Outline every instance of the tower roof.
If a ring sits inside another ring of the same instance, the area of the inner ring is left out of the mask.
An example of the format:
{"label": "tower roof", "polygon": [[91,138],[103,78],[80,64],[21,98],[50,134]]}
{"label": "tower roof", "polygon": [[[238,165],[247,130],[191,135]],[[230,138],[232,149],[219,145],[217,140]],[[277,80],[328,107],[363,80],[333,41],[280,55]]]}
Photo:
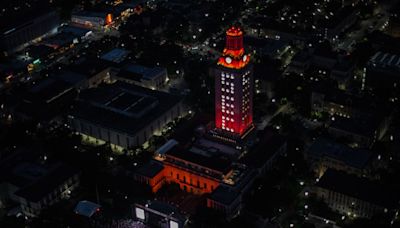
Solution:
{"label": "tower roof", "polygon": [[240,27],[232,26],[226,32],[226,44],[221,57],[219,59],[217,64],[228,68],[235,69],[240,69],[244,67],[248,64],[250,60],[250,56],[246,54],[243,45],[243,32]]}
{"label": "tower roof", "polygon": [[226,31],[226,35],[229,36],[243,36],[243,33],[240,27],[233,26],[231,27]]}

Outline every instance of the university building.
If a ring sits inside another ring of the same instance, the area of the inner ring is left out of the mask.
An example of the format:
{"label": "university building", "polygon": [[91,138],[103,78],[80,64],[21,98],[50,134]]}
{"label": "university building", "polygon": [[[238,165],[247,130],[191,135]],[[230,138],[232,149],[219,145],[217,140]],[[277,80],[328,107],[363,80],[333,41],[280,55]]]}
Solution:
{"label": "university building", "polygon": [[[219,59],[216,68],[212,69],[212,74],[215,78],[215,124],[207,124],[207,128],[201,135],[197,134],[189,143],[180,143],[175,140],[171,140],[157,150],[154,160],[137,169],[133,179],[150,186],[153,192],[157,192],[162,185],[172,183],[178,184],[183,191],[198,195],[207,194],[207,206],[223,212],[230,219],[240,212],[243,196],[248,190],[257,176],[268,169],[277,156],[285,151],[287,142],[271,140],[268,136],[262,139],[263,152],[258,148],[250,153],[256,156],[248,156],[246,142],[255,134],[249,134],[254,129],[253,120],[253,87],[252,68],[249,62],[250,58],[244,51],[243,44],[243,31],[237,27],[230,27],[226,33],[226,46],[222,55]],[[279,142],[275,146],[271,146],[271,142]]]}

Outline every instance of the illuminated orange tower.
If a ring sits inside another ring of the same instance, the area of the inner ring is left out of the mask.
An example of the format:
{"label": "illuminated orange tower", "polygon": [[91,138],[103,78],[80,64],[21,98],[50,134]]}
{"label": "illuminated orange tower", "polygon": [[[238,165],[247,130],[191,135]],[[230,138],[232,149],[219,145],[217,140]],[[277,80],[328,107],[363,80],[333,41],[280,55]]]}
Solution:
{"label": "illuminated orange tower", "polygon": [[216,128],[219,134],[233,139],[244,137],[249,130],[253,128],[253,75],[253,71],[250,62],[250,56],[246,54],[243,45],[243,31],[238,27],[233,26],[226,31],[226,44],[221,57],[218,60],[217,66],[214,72],[215,80],[215,122]]}

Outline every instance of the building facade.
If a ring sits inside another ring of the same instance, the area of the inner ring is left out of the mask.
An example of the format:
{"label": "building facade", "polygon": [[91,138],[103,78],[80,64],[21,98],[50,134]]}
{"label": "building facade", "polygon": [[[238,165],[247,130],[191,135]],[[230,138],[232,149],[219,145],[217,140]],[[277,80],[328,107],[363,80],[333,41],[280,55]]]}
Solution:
{"label": "building facade", "polygon": [[221,56],[218,61],[218,67],[214,70],[215,82],[215,124],[218,131],[223,134],[228,136],[241,137],[245,135],[253,126],[253,77],[253,72],[252,67],[249,63],[251,57],[245,53],[243,46],[243,33],[239,27],[232,27],[226,31],[226,45]]}
{"label": "building facade", "polygon": [[19,50],[28,43],[37,38],[42,37],[53,30],[55,30],[60,24],[59,16],[57,12],[53,10],[38,10],[38,13],[31,13],[32,15],[27,16],[26,19],[22,20],[10,27],[6,27],[0,31],[0,46],[4,51],[8,53],[12,53]]}

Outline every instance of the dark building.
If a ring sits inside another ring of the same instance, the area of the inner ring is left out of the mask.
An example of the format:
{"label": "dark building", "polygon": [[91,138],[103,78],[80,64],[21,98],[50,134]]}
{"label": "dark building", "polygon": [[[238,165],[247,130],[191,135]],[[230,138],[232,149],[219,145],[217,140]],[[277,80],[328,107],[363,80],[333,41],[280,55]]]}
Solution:
{"label": "dark building", "polygon": [[359,217],[369,218],[378,213],[387,213],[392,212],[399,207],[399,198],[395,192],[378,183],[362,178],[344,173],[344,172],[332,170],[328,169],[320,179],[315,188],[317,196],[327,203],[330,208],[340,213],[354,218]]}
{"label": "dark building", "polygon": [[372,151],[366,149],[352,148],[346,145],[342,144],[323,138],[317,139],[310,145],[305,154],[306,159],[310,162],[313,169],[318,175],[318,176],[322,176],[327,169],[333,169],[356,175],[361,177],[362,176],[368,175],[369,166],[372,159]]}
{"label": "dark building", "polygon": [[363,79],[363,88],[367,88],[381,92],[387,92],[395,90],[399,91],[400,83],[400,55],[390,53],[378,52],[368,61],[365,70],[365,75]]}
{"label": "dark building", "polygon": [[23,97],[22,102],[16,107],[15,112],[17,115],[23,119],[29,119],[33,118],[41,121],[44,120],[50,120],[60,115],[63,115],[68,109],[70,104],[72,104],[77,95],[77,91],[72,84],[64,81],[52,78],[48,78],[39,83],[31,88],[27,92]]}
{"label": "dark building", "polygon": [[184,110],[181,98],[167,93],[156,91],[133,85],[121,82],[117,82],[113,84],[105,84],[98,87],[85,90],[81,92],[79,98],[73,106],[73,108],[68,118],[70,126],[76,131],[85,137],[83,139],[97,144],[110,143],[114,149],[121,150],[140,146],[151,138],[156,133],[160,134],[162,130],[167,123],[184,114]]}
{"label": "dark building", "polygon": [[80,185],[80,171],[64,163],[47,161],[47,159],[39,158],[35,155],[35,151],[21,149],[9,156],[0,160],[0,201],[1,205],[7,205],[11,202],[17,203],[19,207],[19,212],[28,217],[34,217],[39,215],[41,211],[47,208],[63,199],[68,199],[73,191]]}
{"label": "dark building", "polygon": [[60,23],[58,13],[54,10],[42,8],[38,8],[25,13],[24,15],[20,15],[16,18],[0,27],[0,43],[1,47],[5,52],[10,53],[16,51],[25,44],[50,32],[58,27]]}

